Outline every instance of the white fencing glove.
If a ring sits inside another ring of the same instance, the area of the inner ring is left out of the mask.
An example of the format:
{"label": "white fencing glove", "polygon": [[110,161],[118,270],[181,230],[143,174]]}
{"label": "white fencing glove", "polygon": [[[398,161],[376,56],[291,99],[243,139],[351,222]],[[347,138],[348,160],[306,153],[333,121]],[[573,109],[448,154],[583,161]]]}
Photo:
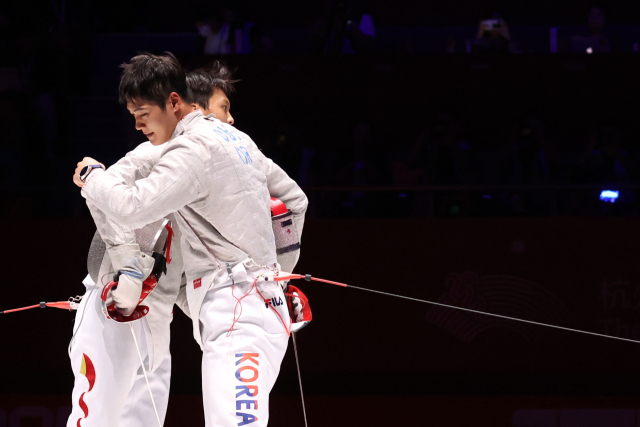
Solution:
{"label": "white fencing glove", "polygon": [[108,250],[114,270],[119,276],[117,288],[112,291],[111,295],[115,304],[116,310],[126,316],[131,315],[136,307],[138,306],[142,290],[142,284],[152,271],[155,263],[154,258],[140,252],[138,244],[129,244],[112,247]]}
{"label": "white fencing glove", "polygon": [[138,305],[142,289],[142,281],[133,278],[123,273],[119,277],[118,286],[112,291],[111,295],[117,311],[125,316],[130,316]]}

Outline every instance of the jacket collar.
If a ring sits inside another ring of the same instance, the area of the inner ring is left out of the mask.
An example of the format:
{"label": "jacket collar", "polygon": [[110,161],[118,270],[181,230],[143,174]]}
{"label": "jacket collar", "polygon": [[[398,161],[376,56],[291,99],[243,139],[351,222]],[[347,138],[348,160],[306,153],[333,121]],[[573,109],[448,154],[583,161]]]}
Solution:
{"label": "jacket collar", "polygon": [[202,111],[198,109],[184,116],[178,123],[170,139],[172,139],[185,133],[199,118],[203,117]]}

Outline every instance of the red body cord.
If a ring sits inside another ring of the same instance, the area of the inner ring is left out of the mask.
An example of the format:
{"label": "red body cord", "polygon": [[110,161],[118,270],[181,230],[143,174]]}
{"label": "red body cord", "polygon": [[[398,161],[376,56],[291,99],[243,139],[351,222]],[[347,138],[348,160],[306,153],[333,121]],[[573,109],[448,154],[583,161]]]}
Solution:
{"label": "red body cord", "polygon": [[61,302],[46,303],[42,303],[35,305],[15,309],[7,310],[0,312],[0,314],[4,314],[21,311],[38,308],[43,308],[48,307],[64,309],[71,310],[71,303],[68,301],[59,301]]}
{"label": "red body cord", "polygon": [[[242,306],[241,301],[250,294],[255,286],[257,290],[256,284],[258,279],[256,279],[247,293],[239,299],[234,295],[235,283],[232,284],[232,295],[237,301],[234,307],[234,315],[233,322],[230,328],[227,333],[227,338],[231,334],[235,325],[240,318],[242,311]],[[240,308],[240,312],[236,318],[236,312],[239,304]]]}
{"label": "red body cord", "polygon": [[22,311],[30,309],[39,308],[41,304],[37,304],[37,305],[30,306],[16,309],[8,310],[3,311],[2,313],[8,313]]}
{"label": "red body cord", "polygon": [[[257,287],[257,283],[258,279],[256,279],[247,293],[240,298],[235,297],[234,292],[235,284],[232,285],[232,296],[237,300],[236,304],[234,308],[234,318],[231,326],[227,333],[227,338],[231,334],[235,325],[239,320],[242,313],[242,305],[241,301],[250,294],[254,287],[258,293],[263,300],[276,314],[279,318],[285,329],[289,337],[290,333],[291,333],[285,322],[279,312],[269,303],[269,299],[265,298]],[[236,318],[236,312],[239,304],[240,308],[240,312]]]}

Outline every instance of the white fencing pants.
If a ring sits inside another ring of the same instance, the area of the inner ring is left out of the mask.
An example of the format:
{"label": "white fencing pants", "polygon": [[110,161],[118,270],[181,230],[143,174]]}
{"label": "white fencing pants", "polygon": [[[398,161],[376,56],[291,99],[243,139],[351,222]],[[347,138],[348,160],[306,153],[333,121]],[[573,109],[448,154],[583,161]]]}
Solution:
{"label": "white fencing pants", "polygon": [[[230,286],[209,290],[204,299],[200,314],[200,328],[203,346],[202,376],[203,380],[203,398],[206,427],[220,427],[241,426],[262,427],[267,426],[269,411],[269,394],[277,378],[288,342],[288,334],[282,321],[271,307],[277,310],[289,329],[290,321],[284,295],[279,285],[274,282],[261,282],[256,289],[250,281]],[[272,302],[269,307],[258,293],[257,289]],[[233,332],[228,333],[233,324]],[[239,304],[236,299],[242,298]]]}
{"label": "white fencing pants", "polygon": [[[120,419],[119,427],[150,427],[157,426],[157,419],[154,410],[148,387],[144,376],[139,373],[136,378],[132,387],[127,397],[124,410]],[[171,355],[168,353],[161,364],[151,373],[147,372],[150,386],[157,406],[158,414],[162,423],[164,423],[168,404],[170,387],[171,371]]]}
{"label": "white fencing pants", "polygon": [[[70,359],[75,381],[72,396],[72,411],[67,423],[67,427],[106,427],[153,426],[158,424],[131,331],[129,323],[120,323],[107,319],[102,312],[102,303],[100,297],[102,286],[95,286],[90,280],[84,279],[87,290],[78,308],[74,329],[74,337],[71,343]],[[160,417],[163,423],[168,403],[171,363],[171,358],[168,354],[161,364],[149,377]],[[153,357],[147,318],[132,323],[147,373]]]}

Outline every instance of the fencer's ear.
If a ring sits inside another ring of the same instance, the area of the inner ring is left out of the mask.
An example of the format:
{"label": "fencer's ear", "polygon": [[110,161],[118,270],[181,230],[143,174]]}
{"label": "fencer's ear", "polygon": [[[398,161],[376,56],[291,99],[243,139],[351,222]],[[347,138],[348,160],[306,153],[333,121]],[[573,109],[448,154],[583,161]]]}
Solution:
{"label": "fencer's ear", "polygon": [[175,92],[171,92],[169,96],[169,100],[171,107],[173,111],[177,111],[181,106],[182,100],[179,95]]}

